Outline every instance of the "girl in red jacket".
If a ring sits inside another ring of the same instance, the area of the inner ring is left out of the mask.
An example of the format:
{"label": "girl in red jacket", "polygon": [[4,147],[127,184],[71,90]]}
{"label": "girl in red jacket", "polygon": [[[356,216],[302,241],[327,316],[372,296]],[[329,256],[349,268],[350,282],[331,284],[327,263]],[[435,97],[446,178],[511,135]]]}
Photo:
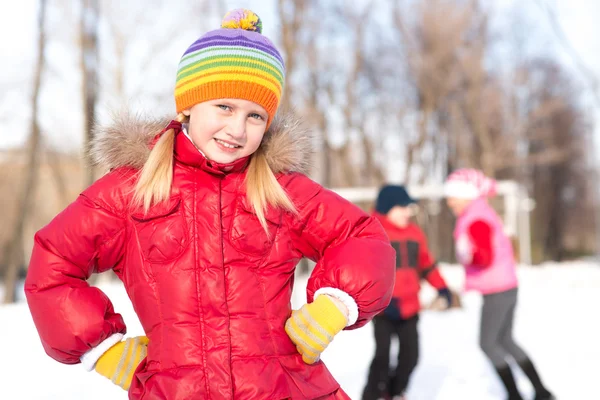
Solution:
{"label": "girl in red jacket", "polygon": [[[36,234],[25,290],[31,312],[47,354],[64,364],[81,363],[129,391],[129,399],[348,399],[319,357],[340,330],[360,328],[390,303],[394,279],[394,252],[378,220],[304,176],[310,136],[291,118],[275,118],[285,81],[283,59],[273,44],[261,34],[261,20],[249,10],[235,10],[227,14],[220,29],[206,33],[190,46],[179,62],[175,92],[177,116],[169,122],[121,119],[110,129],[97,135],[94,152],[111,171],[82,193],[79,198]],[[122,340],[127,329],[104,292],[86,282],[92,273],[99,273],[112,269],[122,281],[147,336]],[[303,256],[318,261],[307,285],[308,304],[293,312],[290,305],[295,265]]]}
{"label": "girl in red jacket", "polygon": [[[425,279],[446,299],[448,307],[451,303],[451,294],[438,269],[435,261],[429,252],[425,235],[419,227],[410,221],[412,213],[410,205],[415,203],[403,186],[389,185],[381,189],[377,198],[375,216],[382,224],[396,252],[396,278],[392,300],[387,308],[373,320],[376,345],[375,355],[370,367],[367,384],[363,393],[363,400],[373,400],[382,399],[389,395],[394,400],[402,400],[412,373],[418,362],[419,340],[417,325],[420,308],[419,293],[421,279]],[[389,374],[390,341],[393,336],[398,336],[400,343],[397,367],[391,380]]]}

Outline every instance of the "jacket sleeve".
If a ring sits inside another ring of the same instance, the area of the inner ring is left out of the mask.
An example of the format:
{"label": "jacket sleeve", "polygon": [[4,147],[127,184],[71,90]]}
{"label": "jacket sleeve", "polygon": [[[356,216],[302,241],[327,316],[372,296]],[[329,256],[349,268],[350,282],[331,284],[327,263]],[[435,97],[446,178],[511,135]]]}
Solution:
{"label": "jacket sleeve", "polygon": [[468,229],[470,239],[472,246],[472,257],[471,264],[484,268],[485,268],[491,265],[494,255],[492,244],[492,229],[489,224],[481,220],[477,220],[470,225]]}
{"label": "jacket sleeve", "polygon": [[287,186],[289,194],[297,208],[298,214],[291,225],[290,230],[295,249],[304,256],[317,262],[308,282],[307,291],[307,301],[311,303],[316,295],[323,294],[333,295],[343,302],[349,309],[349,320],[347,329],[354,329],[364,325],[389,304],[394,286],[395,274],[395,253],[380,223],[351,203],[331,191],[325,189],[302,174],[295,174]]}
{"label": "jacket sleeve", "polygon": [[436,290],[447,288],[447,285],[438,268],[437,263],[429,251],[427,240],[423,232],[420,230],[420,244],[419,248],[420,250],[418,266],[419,275],[421,279],[426,279]]}
{"label": "jacket sleeve", "polygon": [[84,193],[35,235],[33,250],[25,283],[25,293],[30,310],[44,348],[48,355],[60,362],[68,364],[80,363],[80,357],[106,340],[117,337],[126,330],[122,317],[114,312],[111,302],[100,289],[91,286],[85,281],[94,273],[99,273],[110,269],[122,259],[125,236],[125,220],[89,198]]}

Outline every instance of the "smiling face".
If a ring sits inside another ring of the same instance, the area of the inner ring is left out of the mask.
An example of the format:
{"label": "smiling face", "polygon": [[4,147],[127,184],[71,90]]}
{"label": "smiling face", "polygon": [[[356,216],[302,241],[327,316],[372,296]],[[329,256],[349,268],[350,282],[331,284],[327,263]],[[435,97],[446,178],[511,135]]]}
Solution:
{"label": "smiling face", "polygon": [[257,150],[261,143],[267,127],[268,113],[263,107],[251,101],[239,99],[219,99],[203,102],[195,105],[190,109],[182,112],[190,117],[189,126],[189,134],[197,148],[210,160],[222,164],[228,164],[252,154]]}

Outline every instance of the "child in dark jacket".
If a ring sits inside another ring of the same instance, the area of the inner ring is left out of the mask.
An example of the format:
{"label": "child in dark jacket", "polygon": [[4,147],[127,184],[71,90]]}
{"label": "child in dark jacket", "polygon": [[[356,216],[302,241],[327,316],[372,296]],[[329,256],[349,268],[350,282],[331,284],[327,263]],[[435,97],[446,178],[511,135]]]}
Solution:
{"label": "child in dark jacket", "polygon": [[[417,325],[421,307],[419,299],[420,279],[426,279],[450,305],[451,301],[451,294],[437,267],[436,262],[429,252],[425,235],[419,227],[410,221],[412,213],[411,205],[415,203],[403,186],[389,185],[382,188],[379,193],[374,214],[383,226],[396,252],[396,280],[392,299],[388,307],[373,320],[376,345],[375,355],[370,367],[367,384],[363,393],[363,400],[374,400],[384,398],[388,396],[395,400],[403,399],[410,377],[418,362],[419,348],[419,339]],[[394,335],[399,338],[400,344],[397,367],[394,373],[390,374],[389,356],[391,339]]]}

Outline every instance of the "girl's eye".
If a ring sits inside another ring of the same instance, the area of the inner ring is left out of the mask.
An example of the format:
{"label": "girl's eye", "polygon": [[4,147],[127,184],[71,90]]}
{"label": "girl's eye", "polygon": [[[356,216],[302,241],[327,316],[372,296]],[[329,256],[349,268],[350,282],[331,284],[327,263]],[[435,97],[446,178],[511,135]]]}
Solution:
{"label": "girl's eye", "polygon": [[222,109],[222,110],[229,111],[231,110],[231,107],[227,105],[220,104],[216,106]]}
{"label": "girl's eye", "polygon": [[256,113],[253,113],[249,115],[250,117],[258,120],[262,120],[264,119],[261,115]]}

